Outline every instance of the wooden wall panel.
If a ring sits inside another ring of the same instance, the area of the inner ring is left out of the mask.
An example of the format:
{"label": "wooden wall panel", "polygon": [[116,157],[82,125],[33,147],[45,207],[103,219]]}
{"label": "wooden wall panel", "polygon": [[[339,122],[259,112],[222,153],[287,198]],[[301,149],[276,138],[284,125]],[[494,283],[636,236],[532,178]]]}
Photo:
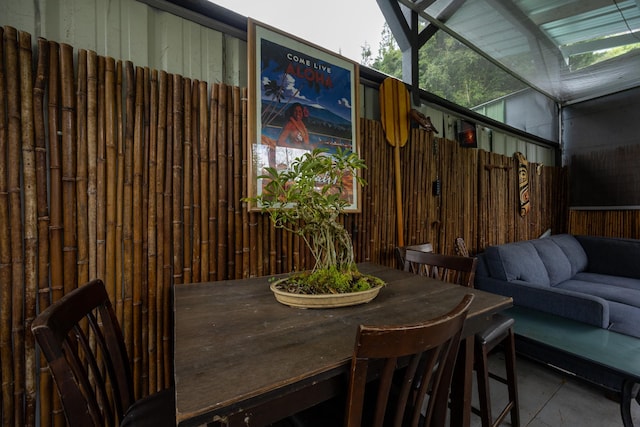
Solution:
{"label": "wooden wall panel", "polygon": [[[83,50],[75,51],[72,46],[40,39],[32,52],[29,34],[4,26],[0,54],[0,220],[0,284],[1,288],[0,327],[3,425],[34,425],[36,413],[42,427],[62,422],[62,414],[43,361],[39,370],[29,328],[34,316],[65,293],[96,277],[105,280],[123,330],[135,377],[135,391],[138,397],[169,386],[171,380],[170,288],[174,284],[261,276],[312,268],[313,261],[302,240],[272,226],[268,216],[248,211],[241,200],[247,193],[247,89],[188,78]],[[454,253],[454,238],[463,236],[473,254],[492,244],[536,237],[548,228],[561,233],[566,227],[566,176],[562,168],[529,166],[532,210],[526,218],[519,217],[516,159],[478,149],[461,148],[457,143],[413,128],[407,145],[400,150],[406,244],[431,242],[437,252]],[[394,250],[397,242],[393,152],[378,121],[360,119],[360,152],[368,167],[362,173],[368,184],[362,191],[362,212],[340,218],[354,238],[356,260],[395,266]],[[439,178],[441,194],[433,194],[432,183]],[[615,214],[602,222],[620,220]]]}
{"label": "wooden wall panel", "polygon": [[571,209],[569,212],[568,228],[570,233],[580,235],[594,235],[598,236],[640,239],[640,210],[635,209],[607,210],[585,210]]}

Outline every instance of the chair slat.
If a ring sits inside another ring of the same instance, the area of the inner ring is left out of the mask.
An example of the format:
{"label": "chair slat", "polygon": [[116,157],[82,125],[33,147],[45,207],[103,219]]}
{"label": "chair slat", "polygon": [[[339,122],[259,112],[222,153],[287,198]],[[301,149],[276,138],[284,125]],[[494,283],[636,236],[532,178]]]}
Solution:
{"label": "chair slat", "polygon": [[[468,293],[458,305],[445,315],[416,325],[407,325],[378,327],[361,325],[358,331],[352,363],[345,426],[350,427],[359,427],[362,423],[364,403],[369,401],[365,397],[367,374],[371,361],[380,359],[385,362],[378,378],[378,391],[376,399],[372,425],[376,427],[386,425],[385,420],[392,420],[392,425],[396,427],[408,425],[416,427],[420,424],[423,402],[429,393],[427,408],[427,417],[431,421],[425,425],[440,427],[445,425],[449,392],[462,329],[473,295]],[[401,359],[407,364],[401,382],[393,381],[397,365]],[[392,385],[399,387],[396,391]],[[386,411],[391,408],[392,414]]]}
{"label": "chair slat", "polygon": [[473,288],[477,262],[477,258],[473,257],[466,257],[454,255],[448,255],[438,254],[413,250],[407,250],[405,256],[404,270],[410,272],[439,280],[462,285]]}
{"label": "chair slat", "polygon": [[70,292],[48,307],[33,320],[31,329],[48,363],[51,374],[60,396],[67,424],[72,427],[154,426],[152,427],[176,426],[175,392],[171,388],[134,401],[133,384],[130,365],[121,329],[104,285],[101,280],[94,280]]}

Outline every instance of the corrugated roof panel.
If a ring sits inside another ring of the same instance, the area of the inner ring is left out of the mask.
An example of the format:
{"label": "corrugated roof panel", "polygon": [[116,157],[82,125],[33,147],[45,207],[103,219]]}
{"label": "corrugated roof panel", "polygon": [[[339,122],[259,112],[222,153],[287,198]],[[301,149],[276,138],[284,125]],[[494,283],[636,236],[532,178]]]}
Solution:
{"label": "corrugated roof panel", "polygon": [[409,7],[423,5],[425,9],[417,11],[431,21],[493,60],[499,63],[540,91],[560,102],[567,102],[591,98],[640,85],[640,49],[629,52],[620,49],[619,57],[603,56],[593,57],[592,62],[582,61],[579,67],[569,67],[569,59],[571,55],[606,49],[640,42],[640,2],[634,0],[467,0],[446,20],[438,22],[438,11],[442,11],[448,2],[439,0],[427,7],[427,2],[410,2],[406,0],[397,0]]}
{"label": "corrugated roof panel", "polygon": [[629,31],[627,25],[640,29],[640,10],[633,4],[622,10],[626,21],[622,20],[620,13],[615,6],[611,6],[587,13],[568,18],[558,20],[541,26],[559,45],[566,45],[578,42],[586,41],[604,37],[616,34],[626,33]]}

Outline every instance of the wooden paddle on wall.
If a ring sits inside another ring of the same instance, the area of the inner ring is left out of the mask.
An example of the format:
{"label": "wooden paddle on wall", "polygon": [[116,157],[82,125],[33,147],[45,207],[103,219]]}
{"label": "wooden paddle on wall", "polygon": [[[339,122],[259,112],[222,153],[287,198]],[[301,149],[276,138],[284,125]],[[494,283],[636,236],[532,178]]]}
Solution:
{"label": "wooden paddle on wall", "polygon": [[383,129],[385,133],[386,139],[390,145],[394,147],[395,178],[397,213],[398,241],[398,246],[404,246],[402,197],[400,163],[400,148],[404,146],[407,142],[409,133],[409,116],[410,106],[409,93],[404,83],[392,77],[388,77],[381,84],[379,90],[379,95],[381,118]]}

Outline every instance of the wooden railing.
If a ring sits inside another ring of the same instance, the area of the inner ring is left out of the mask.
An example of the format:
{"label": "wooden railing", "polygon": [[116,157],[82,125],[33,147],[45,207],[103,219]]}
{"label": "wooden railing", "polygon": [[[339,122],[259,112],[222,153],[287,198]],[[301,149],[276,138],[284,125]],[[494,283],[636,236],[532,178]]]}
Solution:
{"label": "wooden railing", "polygon": [[[268,216],[248,211],[241,200],[247,193],[247,111],[246,89],[192,80],[95,54],[39,38],[34,49],[30,35],[6,26],[0,30],[0,164],[0,340],[3,425],[60,425],[65,423],[45,362],[39,356],[29,329],[34,316],[63,295],[93,278],[104,279],[122,325],[134,375],[136,397],[167,387],[172,380],[170,289],[172,284],[222,280],[265,275],[310,268],[313,260],[301,240],[272,226]],[[566,231],[566,173],[562,168],[529,166],[531,213],[522,219],[518,212],[517,164],[514,158],[458,146],[454,141],[440,139],[414,128],[406,146],[400,150],[406,244],[430,241],[438,252],[453,253],[455,237],[463,237],[472,254],[491,244],[536,237],[549,227],[558,232]],[[363,175],[368,184],[362,191],[362,211],[340,218],[354,239],[357,260],[395,266],[396,227],[392,146],[386,143],[380,122],[360,120],[360,153],[368,166]],[[432,184],[438,177],[441,182],[441,195],[433,195]]]}

